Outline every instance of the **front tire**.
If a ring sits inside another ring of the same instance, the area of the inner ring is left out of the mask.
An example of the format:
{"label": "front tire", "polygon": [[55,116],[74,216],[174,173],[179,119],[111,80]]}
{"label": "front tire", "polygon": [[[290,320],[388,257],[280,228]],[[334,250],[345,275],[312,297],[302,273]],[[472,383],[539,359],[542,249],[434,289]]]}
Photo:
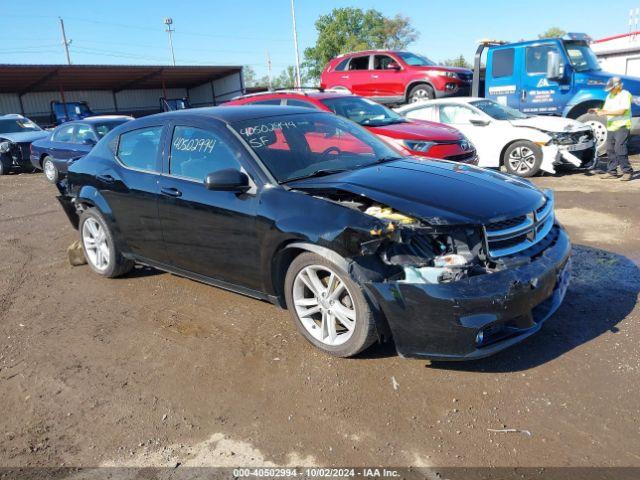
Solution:
{"label": "front tire", "polygon": [[530,141],[523,140],[514,142],[508,146],[503,155],[503,163],[508,173],[525,178],[531,177],[537,174],[540,170],[543,155],[541,147]]}
{"label": "front tire", "polygon": [[54,184],[57,183],[60,177],[60,173],[53,162],[53,159],[49,156],[45,156],[42,163],[42,166],[45,177],[49,182]]}
{"label": "front tire", "polygon": [[134,262],[124,258],[119,250],[116,246],[112,233],[103,217],[96,208],[91,208],[81,213],[79,228],[81,242],[84,254],[87,261],[92,270],[102,276],[113,278],[121,276],[129,272],[134,267]]}
{"label": "front tire", "polygon": [[366,299],[362,287],[355,283],[344,270],[328,260],[314,253],[306,252],[295,258],[289,267],[285,280],[285,296],[287,307],[300,333],[311,343],[318,348],[334,356],[349,357],[356,355],[371,345],[377,338],[374,315]]}
{"label": "front tire", "polygon": [[430,100],[435,98],[435,93],[434,88],[427,84],[419,84],[413,87],[412,87],[408,95],[407,102],[410,103],[415,103],[423,101]]}
{"label": "front tire", "polygon": [[4,163],[0,158],[0,176],[4,175],[8,173],[8,169],[4,164]]}
{"label": "front tire", "polygon": [[606,142],[608,133],[606,123],[606,117],[597,115],[590,113],[586,113],[577,118],[577,120],[591,127],[593,131],[596,142],[597,153],[603,156],[606,151]]}

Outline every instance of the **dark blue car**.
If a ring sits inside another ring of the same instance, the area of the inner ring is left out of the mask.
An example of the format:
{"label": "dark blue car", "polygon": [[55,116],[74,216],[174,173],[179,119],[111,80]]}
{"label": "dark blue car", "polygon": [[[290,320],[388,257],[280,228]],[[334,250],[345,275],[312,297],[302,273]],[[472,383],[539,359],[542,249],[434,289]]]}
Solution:
{"label": "dark blue car", "polygon": [[43,170],[47,180],[53,183],[57,182],[61,176],[67,172],[67,164],[70,159],[76,158],[86,155],[100,139],[117,126],[133,119],[133,117],[125,116],[95,116],[76,121],[68,122],[57,127],[46,137],[32,143],[30,156],[31,162],[36,169]]}

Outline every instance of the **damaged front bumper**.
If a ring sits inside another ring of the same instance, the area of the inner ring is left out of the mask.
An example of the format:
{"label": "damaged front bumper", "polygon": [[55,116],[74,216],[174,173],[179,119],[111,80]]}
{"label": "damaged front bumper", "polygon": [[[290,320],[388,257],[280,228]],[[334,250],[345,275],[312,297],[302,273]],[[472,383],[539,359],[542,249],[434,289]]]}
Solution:
{"label": "damaged front bumper", "polygon": [[566,292],[570,270],[571,242],[561,226],[555,226],[556,236],[552,244],[530,263],[494,273],[476,276],[449,283],[431,284],[415,284],[396,282],[368,283],[367,287],[380,306],[387,319],[398,353],[403,357],[426,358],[436,360],[470,360],[489,356],[521,341],[538,331],[542,325],[559,307]]}

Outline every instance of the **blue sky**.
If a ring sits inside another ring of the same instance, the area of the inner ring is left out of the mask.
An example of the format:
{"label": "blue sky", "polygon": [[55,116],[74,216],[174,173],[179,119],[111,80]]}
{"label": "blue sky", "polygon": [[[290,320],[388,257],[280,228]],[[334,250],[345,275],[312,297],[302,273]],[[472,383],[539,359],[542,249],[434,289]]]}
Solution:
{"label": "blue sky", "polygon": [[[266,73],[266,52],[270,54],[275,75],[294,62],[291,29],[290,0],[181,0],[113,0],[101,2],[86,0],[30,1],[0,0],[0,63],[65,63],[57,16],[64,18],[68,38],[72,39],[71,52],[72,63],[133,64],[166,64],[169,60],[168,42],[162,19],[170,15],[175,22],[174,44],[178,64],[219,64],[250,65],[261,75]],[[492,38],[514,40],[531,38],[552,26],[558,26],[568,31],[585,32],[597,38],[627,31],[629,10],[640,6],[640,0],[539,0],[533,1],[459,0],[452,2],[421,0],[363,0],[359,1],[319,0],[295,0],[301,55],[305,47],[313,45],[316,35],[314,23],[318,16],[336,7],[350,6],[377,9],[389,16],[399,13],[409,17],[421,36],[409,49],[439,60],[462,54],[471,60],[478,38]]]}

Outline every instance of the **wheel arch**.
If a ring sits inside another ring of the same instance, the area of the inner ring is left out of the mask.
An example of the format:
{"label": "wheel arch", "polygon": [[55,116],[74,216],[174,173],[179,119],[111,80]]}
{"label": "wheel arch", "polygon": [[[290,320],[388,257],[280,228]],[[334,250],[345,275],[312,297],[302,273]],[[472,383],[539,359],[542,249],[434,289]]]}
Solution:
{"label": "wheel arch", "polygon": [[434,91],[434,95],[437,89],[435,87],[432,82],[426,79],[417,79],[410,82],[405,89],[405,101],[408,102],[408,97],[410,92],[412,88],[418,85],[423,84],[430,86]]}
{"label": "wheel arch", "polygon": [[592,108],[600,108],[604,103],[602,100],[593,99],[589,100],[586,100],[570,108],[565,117],[572,119],[576,119],[582,115],[588,113],[588,110]]}

